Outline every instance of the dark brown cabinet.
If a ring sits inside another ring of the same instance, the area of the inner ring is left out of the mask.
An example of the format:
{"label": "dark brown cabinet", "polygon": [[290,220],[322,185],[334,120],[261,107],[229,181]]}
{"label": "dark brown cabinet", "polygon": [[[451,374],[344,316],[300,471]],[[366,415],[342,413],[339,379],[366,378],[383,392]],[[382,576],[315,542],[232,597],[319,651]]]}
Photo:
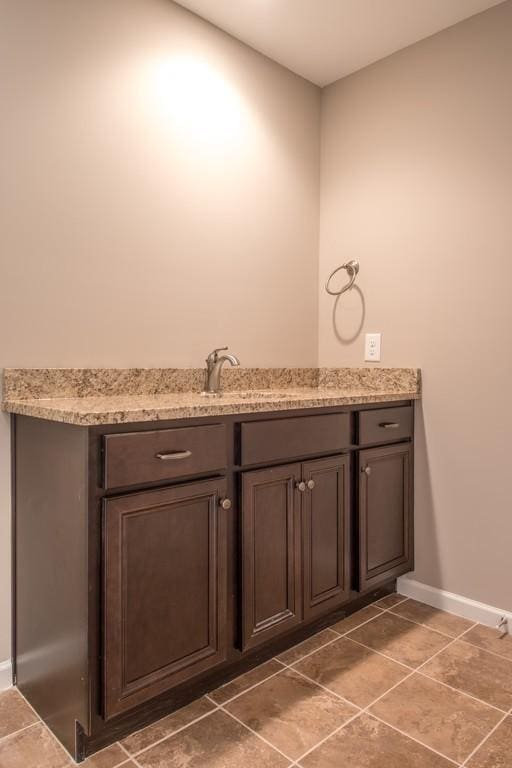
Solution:
{"label": "dark brown cabinet", "polygon": [[242,482],[242,646],[245,651],[287,631],[301,621],[332,610],[349,596],[349,456],[336,456],[329,458],[243,473]]}
{"label": "dark brown cabinet", "polygon": [[295,626],[302,620],[300,501],[298,486],[301,470],[300,463],[243,473],[242,478],[241,511],[242,568],[242,650],[251,648]]}
{"label": "dark brown cabinet", "polygon": [[79,759],[183,706],[329,624],[391,591],[394,579],[413,567],[413,404],[409,401],[241,414],[139,423],[80,426],[21,416],[15,419],[15,549],[16,589],[15,673],[18,687],[65,746]]}
{"label": "dark brown cabinet", "polygon": [[303,541],[304,617],[309,618],[336,608],[348,598],[350,589],[350,458],[346,454],[303,464],[303,476],[307,489],[302,493],[303,511]]}
{"label": "dark brown cabinet", "polygon": [[411,570],[413,566],[413,555],[412,446],[410,442],[364,450],[359,452],[359,503],[358,507],[359,523],[359,590],[365,590]]}
{"label": "dark brown cabinet", "polygon": [[226,655],[226,550],[225,513],[219,503],[226,490],[226,479],[218,479],[107,499],[104,503],[104,712],[106,719],[120,713],[221,662]]}

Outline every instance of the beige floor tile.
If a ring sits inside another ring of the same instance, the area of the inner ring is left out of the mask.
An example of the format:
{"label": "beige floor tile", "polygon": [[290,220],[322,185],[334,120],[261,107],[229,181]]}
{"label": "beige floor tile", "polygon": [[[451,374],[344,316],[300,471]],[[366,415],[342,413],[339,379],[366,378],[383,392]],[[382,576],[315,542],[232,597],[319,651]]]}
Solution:
{"label": "beige floor tile", "polygon": [[391,608],[401,602],[406,600],[405,596],[395,593],[394,593],[382,598],[371,605],[384,609],[388,609]]}
{"label": "beige floor tile", "polygon": [[209,716],[174,735],[139,755],[136,760],[142,768],[285,768],[290,762],[224,712],[216,711]]}
{"label": "beige floor tile", "polygon": [[409,674],[410,670],[346,638],[340,638],[339,640],[314,653],[294,666],[299,671],[360,707],[365,707]]}
{"label": "beige floor tile", "polygon": [[508,717],[497,729],[468,762],[468,768],[510,768],[512,765],[512,717]]}
{"label": "beige floor tile", "polygon": [[426,626],[455,638],[470,628],[475,623],[468,620],[450,613],[432,607],[420,602],[410,599],[392,608],[392,612],[402,617]]}
{"label": "beige floor tile", "polygon": [[306,768],[453,768],[453,764],[384,724],[366,715],[362,715],[327,740],[299,763]]}
{"label": "beige floor tile", "polygon": [[67,768],[73,765],[71,759],[50,733],[46,727],[41,724],[36,724],[26,729],[0,741],[0,768]]}
{"label": "beige floor tile", "polygon": [[0,739],[33,723],[37,722],[38,718],[20,694],[14,687],[0,693]]}
{"label": "beige floor tile", "polygon": [[498,630],[482,625],[477,625],[464,636],[464,640],[481,648],[503,656],[512,660],[512,635],[509,634],[502,637]]}
{"label": "beige floor tile", "polygon": [[273,659],[263,664],[238,677],[208,694],[217,704],[222,704],[230,699],[234,696],[239,694],[270,676],[283,669],[282,665]]}
{"label": "beige floor tile", "polygon": [[128,758],[125,752],[117,742],[94,754],[81,764],[85,768],[116,768],[126,761]]}
{"label": "beige floor tile", "polygon": [[382,611],[372,606],[368,606],[360,610],[343,619],[332,626],[332,629],[341,634],[346,634],[362,624],[382,614]]}
{"label": "beige floor tile", "polygon": [[425,627],[417,625],[390,613],[385,613],[352,632],[347,636],[375,650],[384,653],[397,661],[416,668],[452,641],[449,638]]}
{"label": "beige floor tile", "polygon": [[461,641],[457,641],[427,664],[421,671],[433,678],[450,685],[488,703],[505,710],[512,708],[512,661],[494,655]]}
{"label": "beige floor tile", "polygon": [[420,675],[415,674],[386,695],[369,710],[374,714],[430,747],[458,762],[462,762],[498,722],[501,716],[499,712],[489,707]]}
{"label": "beige floor tile", "polygon": [[198,718],[203,716],[215,709],[215,706],[207,699],[203,697],[159,720],[143,729],[132,734],[126,738],[121,742],[127,751],[132,755],[189,724]]}
{"label": "beige floor tile", "polygon": [[312,747],[355,714],[357,710],[291,670],[286,670],[225,706],[227,710],[291,758],[295,759]]}
{"label": "beige floor tile", "polygon": [[309,638],[303,642],[286,651],[278,656],[278,660],[286,664],[292,664],[304,657],[306,655],[335,639],[338,635],[329,629],[325,629]]}

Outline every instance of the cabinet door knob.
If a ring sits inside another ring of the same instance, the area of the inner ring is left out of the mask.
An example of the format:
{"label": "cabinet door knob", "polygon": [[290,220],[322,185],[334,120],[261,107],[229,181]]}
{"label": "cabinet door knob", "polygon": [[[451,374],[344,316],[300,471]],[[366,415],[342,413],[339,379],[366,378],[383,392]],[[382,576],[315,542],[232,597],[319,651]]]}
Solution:
{"label": "cabinet door knob", "polygon": [[371,475],[371,467],[367,465],[367,466],[361,468],[361,472],[366,474],[367,476]]}
{"label": "cabinet door knob", "polygon": [[232,501],[228,498],[225,498],[220,501],[220,505],[222,509],[227,510],[231,509],[232,505]]}
{"label": "cabinet door knob", "polygon": [[307,482],[307,486],[310,490],[314,489],[315,485],[315,481],[311,479]]}
{"label": "cabinet door knob", "polygon": [[300,492],[304,492],[306,489],[306,483],[303,481],[301,481],[296,483],[296,487]]}

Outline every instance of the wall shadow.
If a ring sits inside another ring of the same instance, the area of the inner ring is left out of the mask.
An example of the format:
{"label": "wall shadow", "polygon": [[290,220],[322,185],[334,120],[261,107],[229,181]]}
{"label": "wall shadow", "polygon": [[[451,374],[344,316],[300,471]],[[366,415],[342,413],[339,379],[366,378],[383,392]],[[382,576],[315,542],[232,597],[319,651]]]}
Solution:
{"label": "wall shadow", "polygon": [[350,344],[358,337],[364,325],[365,315],[365,301],[364,296],[360,288],[356,284],[348,291],[340,295],[336,296],[332,311],[332,325],[334,333],[338,341],[343,344]]}
{"label": "wall shadow", "polygon": [[433,491],[429,453],[428,440],[423,403],[421,400],[415,402],[414,466],[415,528],[415,569],[411,575],[412,578],[437,588],[443,588],[443,574],[440,561],[435,510],[435,500]]}

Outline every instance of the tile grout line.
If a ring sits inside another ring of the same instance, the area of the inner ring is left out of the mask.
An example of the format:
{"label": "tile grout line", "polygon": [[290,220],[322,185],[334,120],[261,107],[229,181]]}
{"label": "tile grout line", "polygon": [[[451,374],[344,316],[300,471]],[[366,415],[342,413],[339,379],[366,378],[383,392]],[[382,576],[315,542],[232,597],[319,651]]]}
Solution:
{"label": "tile grout line", "polygon": [[[323,743],[347,726],[351,722],[363,714],[367,715],[374,718],[404,736],[419,744],[423,747],[437,754],[457,766],[460,766],[457,762],[420,741],[414,737],[402,731],[398,728],[383,720],[368,710],[385,696],[415,674],[417,670],[406,666],[402,665],[411,670],[409,674],[395,684],[363,708],[350,719],[297,759],[297,764],[311,752],[319,747]],[[449,643],[426,660],[418,669],[443,651],[447,647],[453,643],[460,637],[474,627],[470,627]]]}
{"label": "tile grout line", "polygon": [[[207,693],[205,696],[211,703],[215,705],[213,709],[206,713],[198,717],[186,724],[157,740],[140,750],[130,753],[128,749],[122,745],[121,745],[129,755],[132,760],[134,760],[140,755],[186,729],[191,726],[210,716],[219,709],[219,705],[218,705],[210,699]],[[146,729],[143,728],[133,733],[138,733]],[[151,727],[151,724],[145,727]],[[156,723],[160,721],[155,721]]]}
{"label": "tile grout line", "polygon": [[504,709],[481,699],[469,693],[431,676],[421,670],[425,666],[439,654],[443,652],[457,641],[464,642],[463,638],[465,634],[471,631],[479,623],[477,622],[465,630],[432,656],[416,668],[411,667],[380,651],[374,649],[361,642],[348,637],[347,639],[351,640],[361,646],[380,655],[389,660],[402,665],[425,678],[433,681],[443,686],[478,702],[501,713],[507,712]]}
{"label": "tile grout line", "polygon": [[39,722],[44,722],[37,711],[35,709],[17,686],[15,686],[15,689],[26,704],[34,714]]}
{"label": "tile grout line", "polygon": [[512,707],[500,720],[494,727],[475,748],[466,758],[461,765],[460,768],[465,768],[469,762],[473,757],[488,740],[505,721],[508,717],[512,715]]}
{"label": "tile grout line", "polygon": [[[141,767],[138,762],[134,760],[128,751],[120,741],[119,741],[117,742],[116,742],[124,753],[126,754],[129,759],[133,759],[134,762],[137,767],[137,768],[141,768]],[[118,768],[122,768],[129,760],[122,762],[118,767]]]}
{"label": "tile grout line", "polygon": [[487,653],[495,657],[508,661],[512,664],[512,658],[503,655],[487,649],[475,644],[468,640],[462,640],[465,644],[470,646],[485,653]]}
{"label": "tile grout line", "polygon": [[392,614],[395,617],[401,619],[417,626],[419,626],[429,630],[430,631],[441,635],[452,640],[455,639],[453,635],[448,634],[448,633],[428,625],[422,622],[419,622],[394,612],[393,609],[389,609],[387,612]]}
{"label": "tile grout line", "polygon": [[415,670],[420,676],[424,678],[437,683],[453,691],[461,694],[468,698],[469,698],[478,703],[486,706],[502,714],[507,714],[507,711],[495,705],[485,701],[467,692],[457,688],[443,681],[429,675],[424,672],[419,670]]}
{"label": "tile grout line", "polygon": [[[241,721],[224,708],[224,706],[248,692],[261,685],[267,681],[281,673],[286,669],[290,669],[327,692],[357,710],[355,714],[347,721],[326,737],[305,754],[308,754],[315,749],[322,743],[362,714],[368,708],[362,709],[358,707],[351,702],[327,688],[318,684],[318,683],[294,668],[291,664],[287,664],[276,657],[273,657],[275,661],[282,665],[283,669],[278,670],[262,680],[230,698],[221,704],[218,703],[207,694],[205,696],[214,706],[215,708],[170,734],[154,742],[143,749],[137,752],[132,755],[123,747],[131,759],[140,767],[136,759],[137,756],[168,739],[197,722],[201,721],[218,710],[222,711],[231,717],[269,746],[281,753],[287,760],[293,760],[289,756],[283,753],[259,734]],[[332,644],[341,638],[352,639],[346,637],[349,633],[362,626],[374,620],[384,613],[392,612],[393,605],[387,609],[383,609],[378,606],[374,606],[381,612],[378,615],[368,619],[355,627],[342,634],[331,628],[333,627],[326,628],[335,633],[336,637],[303,656],[292,664],[296,664],[325,647]],[[399,664],[407,669],[411,670],[409,674],[398,683],[383,694],[381,695],[383,696],[390,692],[395,687],[411,676],[417,670],[394,660],[384,654],[379,654]],[[451,638],[451,642],[438,652],[424,662],[424,664],[428,663],[435,656],[451,644],[457,639],[477,625],[475,623],[456,638]],[[305,755],[303,755],[294,762],[292,762],[292,765],[298,765],[298,761],[302,759]],[[379,697],[370,703],[368,707],[372,706],[382,697]],[[398,605],[408,600],[408,598],[404,598]],[[368,650],[375,652],[374,649],[368,648]],[[389,727],[393,728],[393,726],[386,725]],[[363,644],[359,643],[361,645],[366,648]],[[417,622],[409,622],[414,624]],[[425,746],[421,742],[417,742]],[[399,730],[395,728],[394,730]]]}
{"label": "tile grout line", "polygon": [[[383,721],[368,710],[382,698],[414,674],[416,670],[412,669],[407,675],[373,700],[363,708],[345,699],[340,695],[297,670],[295,671],[309,681],[315,684],[356,709],[359,710],[343,724],[339,726],[309,750],[298,758],[298,762],[323,743],[345,727],[362,714],[366,714],[382,722],[388,727],[415,741],[428,749],[435,752],[436,751],[392,725]],[[441,757],[447,757],[441,753],[438,753]],[[445,759],[451,760],[449,757]]]}
{"label": "tile grout line", "polygon": [[53,733],[46,723],[40,716],[39,714],[16,685],[15,689],[26,704],[34,714],[37,719],[36,723],[33,723],[32,726],[39,724],[43,727],[44,730],[48,732],[49,736],[71,761],[71,765],[76,765],[74,757]]}
{"label": "tile grout line", "polygon": [[275,751],[276,751],[292,764],[294,763],[294,759],[292,758],[272,743],[233,714],[227,710],[221,705],[219,705],[219,710],[223,712],[237,722],[247,730],[254,735],[264,743]]}
{"label": "tile grout line", "polygon": [[[317,685],[316,681],[312,680],[276,657],[272,658],[284,667],[278,670],[262,680],[258,682],[241,692],[228,699],[221,704],[217,703],[209,694],[205,694],[205,698],[213,704],[215,708],[162,738],[152,743],[143,749],[132,754],[119,742],[118,742],[129,758],[133,760],[140,767],[136,757],[175,735],[219,710],[228,715],[260,739],[269,746],[278,751],[288,760],[293,759],[281,751],[224,708],[224,705],[228,704],[271,679],[287,669],[292,669],[300,675]],[[335,633],[336,637],[300,658],[296,663],[311,655],[322,648],[335,642],[345,636],[328,626],[327,629]],[[358,710],[348,722],[353,721],[360,713],[358,707],[342,697],[334,694],[339,699],[350,706]],[[367,620],[356,627],[357,628],[379,616],[375,616]],[[379,608],[380,615],[388,610]],[[332,695],[334,693],[325,687],[324,690]],[[296,766],[297,762],[292,762],[289,767]],[[346,634],[356,628],[352,628]],[[145,729],[139,729],[136,733]]]}
{"label": "tile grout line", "polygon": [[353,715],[345,722],[339,726],[313,746],[297,758],[296,765],[299,766],[301,760],[302,760],[335,735],[346,727],[363,714],[363,710],[359,710]]}
{"label": "tile grout line", "polygon": [[459,768],[460,768],[460,763],[431,746],[421,741],[417,738],[400,729],[396,726],[389,723],[373,713],[367,712],[365,714],[404,736],[405,737],[421,746],[425,749],[436,754]]}
{"label": "tile grout line", "polygon": [[[387,609],[377,608],[381,612],[376,616],[372,617],[363,621],[355,627],[351,628],[344,633],[341,633],[333,628],[333,626],[327,627],[319,631],[332,631],[337,636],[302,656],[291,664],[289,664],[283,661],[277,656],[272,657],[272,659],[280,664],[285,668],[292,669],[294,664],[296,664],[327,646],[332,644],[349,633],[372,621],[381,615],[391,610],[392,609]],[[221,703],[217,703],[209,694],[205,694],[207,698],[218,707],[225,705],[240,697],[274,677],[283,671],[281,668],[267,677],[238,693]],[[298,647],[309,640],[311,638],[307,638],[305,640],[288,650]],[[373,604],[368,605],[359,610],[362,610],[367,607],[373,606]],[[410,598],[405,598],[399,604],[408,600]],[[284,651],[282,655],[288,652]],[[349,616],[345,618],[350,618],[350,614]],[[235,680],[239,678],[234,678]],[[314,637],[315,635],[310,636]]]}
{"label": "tile grout line", "polygon": [[366,645],[360,641],[347,636],[344,638],[351,642],[388,660],[411,671],[416,669],[410,665],[403,662],[398,661],[394,658],[387,654],[381,651]]}
{"label": "tile grout line", "polygon": [[[477,621],[457,636],[452,637],[441,631],[394,613],[394,609],[410,599],[405,598],[389,608],[383,608],[372,602],[360,610],[372,606],[380,613],[342,633],[330,626],[323,629],[335,634],[335,637],[289,664],[276,657],[273,659],[283,667],[255,684],[219,704],[206,693],[205,697],[213,704],[213,709],[135,753],[133,755],[119,742],[113,742],[119,745],[127,757],[122,763],[116,764],[120,767],[132,760],[138,768],[142,768],[137,759],[139,755],[220,710],[237,722],[247,730],[291,762],[287,768],[300,767],[299,762],[311,752],[363,714],[370,716],[432,752],[436,753],[454,764],[459,765],[452,759],[435,750],[368,711],[373,706],[381,699],[416,673],[424,677],[496,710],[503,715],[498,722],[459,767],[464,768],[468,762],[512,712],[503,710],[433,678],[421,671],[423,667],[458,640],[496,657],[510,661],[507,657],[488,650],[463,639],[466,634],[479,625]],[[320,688],[357,710],[348,720],[302,755],[294,760],[223,707],[229,703],[283,672],[286,669],[290,669]],[[361,708],[296,669],[295,665],[342,638],[348,639],[370,651],[377,654],[411,671],[407,675],[365,707]],[[348,637],[350,633],[375,620],[385,613],[390,613],[398,618],[443,636],[451,641],[416,668],[397,661],[385,654]],[[16,688],[19,694],[37,718],[36,722],[5,736],[0,738],[1,742],[40,723],[55,740],[55,738],[50,730],[21,692]],[[58,742],[68,756],[67,750]],[[139,729],[135,734],[145,729]]]}
{"label": "tile grout line", "polygon": [[[280,669],[231,697],[220,703],[216,702],[211,696],[211,692],[205,695],[208,699],[218,707],[222,706],[233,701],[241,696],[266,682],[284,671],[284,670],[288,665],[276,658],[273,656],[271,660],[275,660],[283,667]],[[234,678],[232,682],[233,682],[239,678]],[[258,666],[253,668],[254,669],[258,669]],[[253,670],[249,670],[247,674]],[[213,692],[220,689],[215,689]],[[231,683],[225,683],[228,685]]]}
{"label": "tile grout line", "polygon": [[[284,669],[291,669],[293,666],[282,661],[277,657],[273,657],[273,660],[282,665],[283,669],[278,670],[267,677],[223,702],[219,704],[206,693],[206,697],[216,708],[195,719],[164,737],[154,742],[144,749],[137,752],[132,755],[124,746],[120,741],[114,742],[112,744],[118,744],[125,753],[129,759],[134,759],[134,755],[138,755],[161,742],[211,714],[217,709],[219,709],[222,705],[227,704],[255,688],[284,671]],[[359,610],[372,606],[381,611],[378,615],[370,618],[343,634],[335,630],[331,627],[326,627],[323,631],[332,631],[336,636],[322,645],[298,659],[294,664],[299,662],[321,649],[335,642],[350,632],[368,623],[383,613],[390,611],[392,609],[387,609],[381,608],[375,604],[370,604]],[[18,730],[0,737],[0,742],[25,730],[39,723],[55,738],[46,724],[40,717],[38,713],[26,698],[18,687],[14,685],[14,688],[18,694],[37,718],[36,722],[30,724]],[[144,730],[146,728],[141,728],[128,735],[131,736]],[[74,760],[70,754],[59,741],[59,744],[70,757]],[[410,598],[405,598],[398,604],[400,604]],[[301,642],[307,642],[308,638]],[[112,745],[107,745],[106,749]],[[301,645],[302,643],[297,644]]]}
{"label": "tile grout line", "polygon": [[345,638],[352,642],[368,650],[381,656],[387,660],[404,667],[412,672],[414,672],[425,678],[433,681],[447,688],[459,693],[501,713],[505,712],[505,710],[495,705],[485,701],[467,692],[457,688],[445,682],[430,676],[420,669],[430,662],[437,654],[444,651],[462,636],[461,635],[450,642],[431,657],[430,657],[418,667],[414,668],[402,662],[397,661],[396,659],[359,641],[349,637]]}
{"label": "tile grout line", "polygon": [[18,729],[1,737],[0,738],[0,744],[6,740],[11,738],[37,725],[45,725],[41,721],[37,721]]}
{"label": "tile grout line", "polygon": [[[343,637],[346,637],[350,632],[354,631],[376,619],[384,613],[390,612],[392,609],[383,609],[371,603],[358,610],[364,610],[368,607],[374,607],[380,611],[380,613],[363,621],[345,632],[341,632],[334,628],[336,624],[330,626],[321,631],[333,631],[337,636],[311,651],[305,654],[295,661],[290,664],[281,660],[278,656],[272,657],[288,668],[292,668],[294,664],[297,664],[306,658],[312,655],[318,651],[333,643]],[[290,649],[290,651],[308,641],[308,638]],[[356,612],[339,621],[343,621],[350,618],[358,612],[357,610]],[[410,598],[404,598],[403,602],[407,601]],[[288,651],[284,651],[280,656],[284,655]],[[245,691],[244,691],[236,696],[242,695]],[[315,635],[310,636],[314,637]]]}
{"label": "tile grout line", "polygon": [[[399,606],[393,606],[393,608],[388,609],[385,613],[389,613],[393,616],[411,624],[422,627],[425,629],[429,630],[429,631],[447,638],[451,640],[456,639],[453,635],[450,635],[442,631],[429,626],[423,623],[418,622],[394,612],[392,609]],[[468,629],[463,632],[469,631],[469,627]]]}

